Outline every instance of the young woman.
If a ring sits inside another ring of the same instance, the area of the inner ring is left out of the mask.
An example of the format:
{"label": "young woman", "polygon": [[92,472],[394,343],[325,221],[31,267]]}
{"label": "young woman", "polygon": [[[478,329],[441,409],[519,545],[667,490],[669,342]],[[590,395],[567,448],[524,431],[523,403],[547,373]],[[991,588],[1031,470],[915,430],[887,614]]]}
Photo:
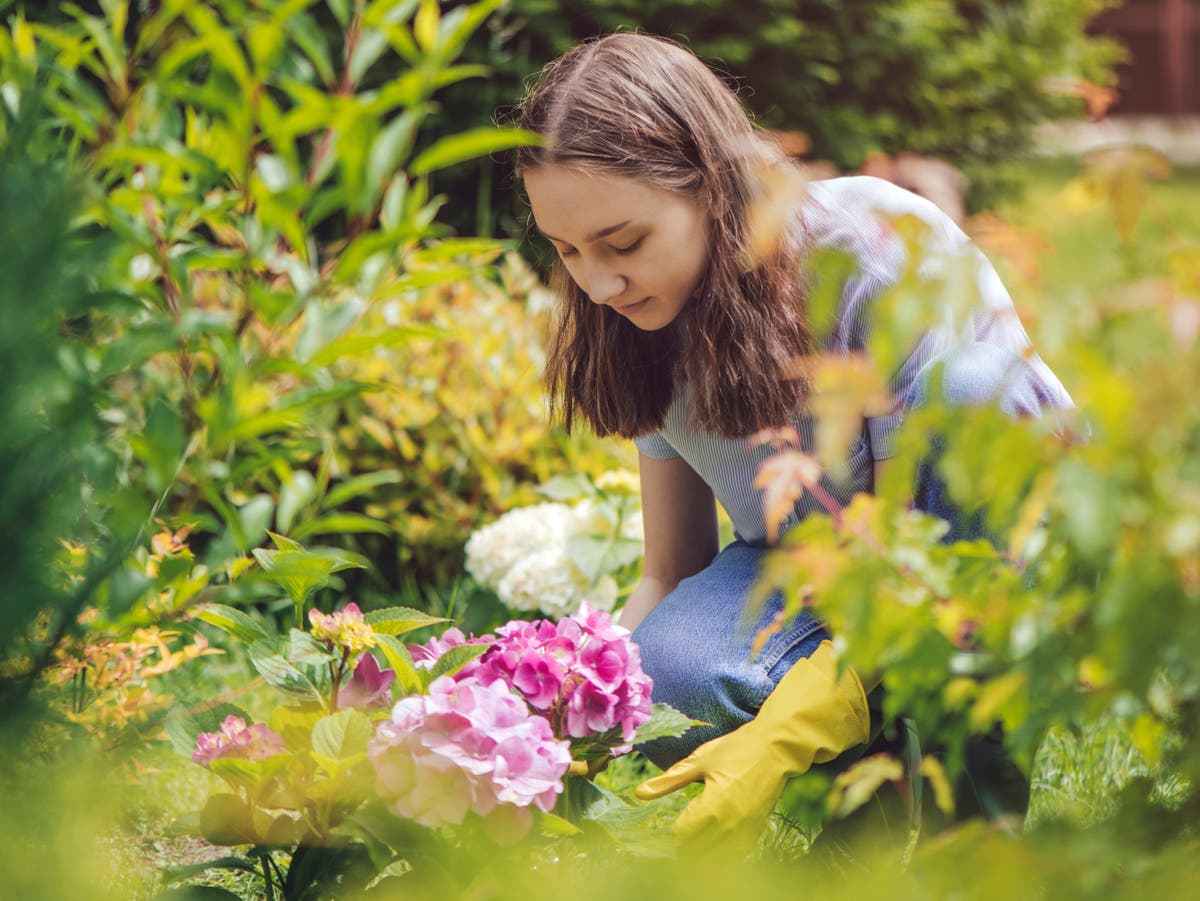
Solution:
{"label": "young woman", "polygon": [[[633,438],[638,445],[645,529],[645,575],[622,612],[661,700],[712,726],[644,745],[644,752],[669,772],[641,787],[650,798],[702,778],[707,786],[676,824],[683,833],[725,834],[761,824],[787,777],[867,740],[868,714],[862,685],[850,670],[839,677],[828,634],[817,618],[805,613],[752,657],[751,634],[736,626],[766,544],[767,528],[753,478],[770,449],[749,447],[746,438],[762,428],[790,425],[811,443],[811,422],[804,409],[810,386],[790,366],[802,354],[861,352],[872,324],[872,303],[906,271],[906,246],[890,227],[891,217],[913,215],[928,225],[929,261],[951,254],[977,262],[980,303],[962,329],[949,313],[924,335],[892,380],[895,409],[864,422],[860,439],[847,453],[849,480],[825,486],[840,501],[873,487],[907,407],[919,399],[925,371],[941,366],[943,391],[953,403],[999,402],[1012,415],[1036,415],[1045,407],[1069,407],[1067,392],[1035,354],[995,273],[957,227],[931,203],[880,180],[861,177],[815,182],[772,252],[754,260],[748,215],[768,169],[789,164],[753,124],[731,90],[683,46],[649,35],[615,34],[578,46],[548,66],[521,106],[521,126],[544,136],[544,145],[521,149],[517,161],[537,229],[559,254],[554,281],[562,306],[551,342],[547,374],[553,408],[570,427],[582,420],[599,434]],[[806,304],[806,258],[824,247],[848,253],[858,264],[840,288],[841,303],[833,322],[815,327]],[[738,540],[719,549],[715,501],[729,513]],[[806,496],[788,518],[793,524],[815,508]],[[916,485],[916,497],[941,503],[931,485]],[[761,613],[763,623],[778,612],[778,599]]]}

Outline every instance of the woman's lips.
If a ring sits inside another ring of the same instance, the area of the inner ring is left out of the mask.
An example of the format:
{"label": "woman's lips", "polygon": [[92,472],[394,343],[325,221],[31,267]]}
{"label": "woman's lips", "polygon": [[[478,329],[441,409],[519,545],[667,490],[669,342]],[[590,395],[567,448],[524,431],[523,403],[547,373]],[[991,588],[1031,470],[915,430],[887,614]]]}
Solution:
{"label": "woman's lips", "polygon": [[643,300],[617,308],[618,312],[627,316],[640,310],[648,303],[651,298],[644,298]]}

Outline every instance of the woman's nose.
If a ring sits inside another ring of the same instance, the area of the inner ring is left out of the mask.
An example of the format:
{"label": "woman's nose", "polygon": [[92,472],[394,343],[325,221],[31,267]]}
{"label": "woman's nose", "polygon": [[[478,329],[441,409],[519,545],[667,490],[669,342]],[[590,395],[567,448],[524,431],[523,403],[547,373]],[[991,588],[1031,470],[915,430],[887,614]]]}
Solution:
{"label": "woman's nose", "polygon": [[627,286],[627,280],[624,276],[603,267],[593,267],[588,274],[588,283],[587,294],[594,303],[601,304],[606,304],[623,293]]}

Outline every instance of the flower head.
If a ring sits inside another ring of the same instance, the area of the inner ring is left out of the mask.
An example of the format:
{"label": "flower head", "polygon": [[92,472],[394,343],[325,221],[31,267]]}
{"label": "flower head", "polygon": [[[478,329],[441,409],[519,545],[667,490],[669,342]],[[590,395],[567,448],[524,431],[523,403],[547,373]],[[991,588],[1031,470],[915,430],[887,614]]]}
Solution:
{"label": "flower head", "polygon": [[502,578],[496,588],[497,594],[505,605],[515,610],[540,610],[555,616],[573,615],[585,602],[595,607],[611,609],[617,598],[617,585],[611,576],[604,575],[593,584],[575,565],[568,554],[565,542],[559,541],[534,551],[519,559]]}
{"label": "flower head", "polygon": [[561,737],[582,738],[616,731],[623,745],[631,741],[638,727],[650,719],[652,679],[642,670],[639,649],[630,639],[629,631],[613,623],[609,614],[584,604],[580,612],[555,624],[548,621],[513,621],[499,628],[492,648],[482,657],[475,675],[483,682],[500,680],[520,694],[530,706],[547,717]]}
{"label": "flower head", "polygon": [[542,503],[510,511],[491,523],[475,531],[466,544],[466,569],[479,583],[495,590],[503,578],[516,563],[527,554],[530,547],[541,547],[560,542],[571,516],[571,508],[562,503]]}
{"label": "flower head", "polygon": [[356,603],[347,603],[338,613],[326,614],[314,609],[309,611],[309,619],[314,637],[355,652],[363,651],[375,646],[376,640],[374,632],[364,620],[362,612]]}
{"label": "flower head", "polygon": [[375,768],[377,789],[394,813],[427,826],[461,823],[468,810],[487,817],[501,804],[550,810],[559,792],[571,757],[568,743],[555,738],[546,719],[531,714],[526,704],[498,680],[487,684],[474,677],[454,679],[442,676],[432,682],[427,695],[405,697],[394,706],[391,719],[379,725],[368,747],[368,756]]}
{"label": "flower head", "polygon": [[283,738],[264,724],[247,725],[242,718],[230,715],[224,721],[219,732],[201,733],[197,736],[196,746],[191,758],[194,762],[207,766],[217,758],[238,758],[257,761],[282,753],[285,749]]}

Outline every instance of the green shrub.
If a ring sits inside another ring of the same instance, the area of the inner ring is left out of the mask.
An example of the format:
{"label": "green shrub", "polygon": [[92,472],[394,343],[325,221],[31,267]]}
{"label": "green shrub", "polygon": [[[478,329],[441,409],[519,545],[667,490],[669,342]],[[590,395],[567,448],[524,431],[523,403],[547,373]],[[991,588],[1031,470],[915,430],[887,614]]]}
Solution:
{"label": "green shrub", "polygon": [[[680,39],[705,61],[726,73],[765,126],[808,134],[813,156],[853,170],[872,152],[927,154],[963,167],[972,180],[971,201],[976,208],[994,202],[1001,187],[1013,188],[1016,165],[1031,150],[1033,126],[1048,118],[1081,114],[1079,102],[1045,92],[1042,82],[1048,77],[1080,78],[1112,85],[1119,52],[1112,42],[1084,33],[1089,22],[1111,0],[1007,0],[998,4],[965,0],[871,0],[864,2],[761,0],[731,4],[722,0],[605,0],[587,5],[545,0],[514,0],[467,47],[472,60],[487,61],[496,72],[484,87],[449,91],[446,110],[473,120],[517,103],[525,79],[581,39],[621,29],[635,29]],[[481,162],[470,172],[451,171],[445,184],[464,197],[478,189],[481,203],[474,219],[463,209],[450,221],[460,228],[521,231],[521,214],[508,195],[509,174],[502,166]]]}
{"label": "green shrub", "polygon": [[[137,3],[103,0],[97,13],[66,5],[43,23],[13,13],[0,36],[0,82],[5,86],[0,143],[12,157],[29,156],[77,170],[76,205],[59,214],[61,190],[47,194],[44,228],[20,233],[21,216],[6,217],[6,229],[28,240],[6,242],[7,271],[39,276],[12,282],[14,311],[41,319],[10,333],[33,354],[73,353],[94,433],[94,453],[112,469],[108,483],[89,483],[82,528],[58,528],[58,537],[77,541],[71,576],[84,578],[112,553],[131,556],[91,588],[110,618],[154,619],[234,584],[243,600],[279,596],[248,555],[271,531],[368,550],[381,565],[352,584],[386,595],[410,579],[446,581],[458,575],[465,533],[561,466],[587,466],[591,449],[568,450],[560,435],[545,441],[536,332],[503,291],[528,292],[531,278],[496,262],[505,249],[497,242],[453,239],[437,219],[447,198],[430,192],[430,175],[445,166],[528,139],[518,132],[486,126],[424,139],[442,89],[486,74],[485,68],[456,61],[472,32],[501,4],[496,0],[442,11],[434,0],[308,3]],[[69,287],[73,266],[57,261],[53,227],[98,246],[89,284],[103,303]],[[187,526],[186,546],[158,576],[146,575],[149,535]],[[12,179],[11,203],[33,208],[27,187]],[[20,295],[33,295],[47,307],[20,308]],[[67,336],[52,331],[63,314],[71,315]]]}

